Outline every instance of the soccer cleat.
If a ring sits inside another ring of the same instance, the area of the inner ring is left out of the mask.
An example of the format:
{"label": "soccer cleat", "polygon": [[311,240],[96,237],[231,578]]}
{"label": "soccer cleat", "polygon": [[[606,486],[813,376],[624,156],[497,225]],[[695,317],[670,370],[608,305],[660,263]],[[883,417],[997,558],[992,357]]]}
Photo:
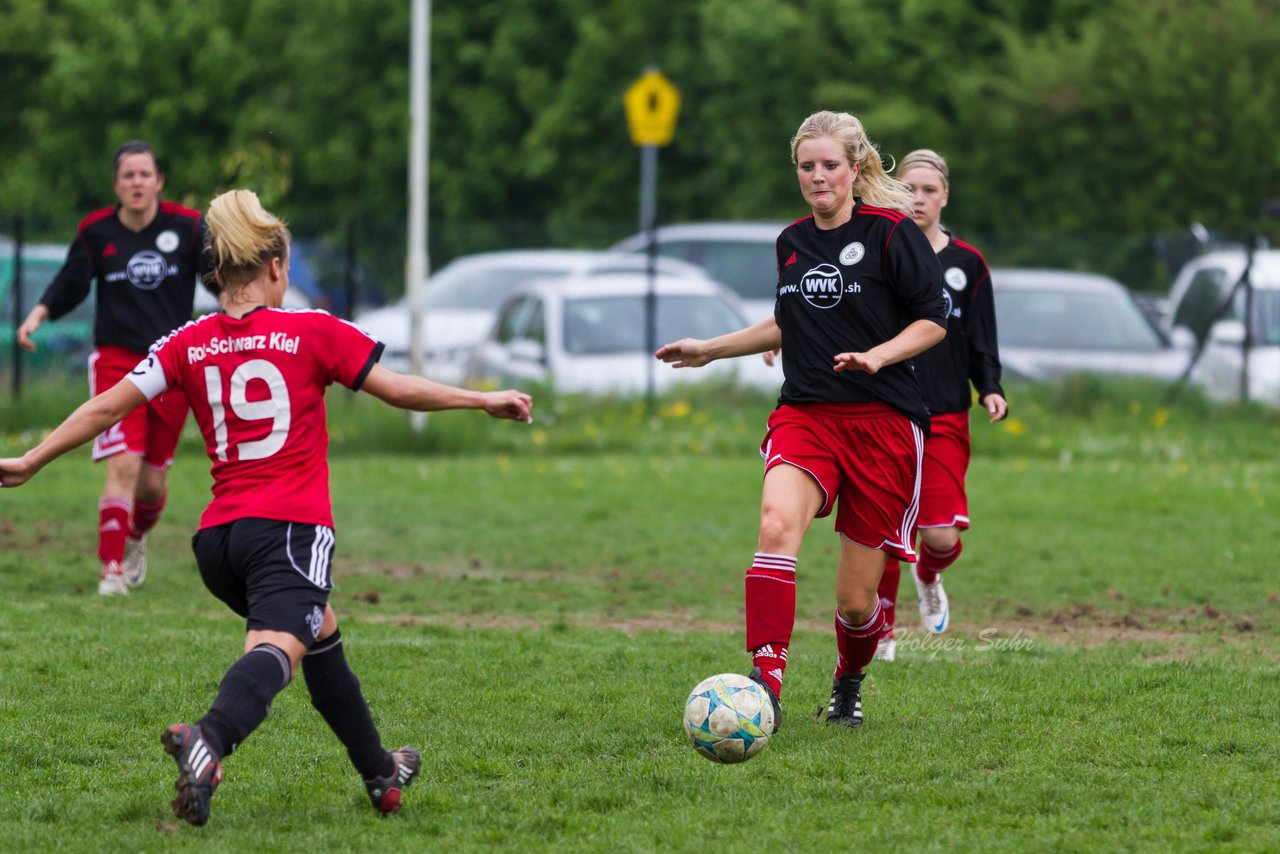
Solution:
{"label": "soccer cleat", "polygon": [[849,673],[833,681],[833,687],[825,718],[827,724],[840,724],[850,728],[860,726],[863,722],[863,718],[860,689],[865,673]]}
{"label": "soccer cleat", "polygon": [[397,812],[400,807],[402,789],[410,785],[418,774],[421,766],[420,752],[412,746],[405,746],[390,754],[395,764],[392,774],[364,781],[373,807],[384,815]]}
{"label": "soccer cleat", "polygon": [[919,609],[924,629],[930,633],[937,634],[944,632],[949,625],[949,609],[948,600],[940,577],[932,584],[925,584],[917,577],[913,570],[912,577],[915,582],[919,599]]}
{"label": "soccer cleat", "polygon": [[119,562],[111,561],[102,565],[98,589],[99,596],[127,595],[128,588]]}
{"label": "soccer cleat", "polygon": [[147,538],[144,534],[139,540],[128,536],[125,541],[125,549],[121,568],[127,587],[134,588],[139,586],[144,582],[147,571],[147,553],[146,548]]}
{"label": "soccer cleat", "polygon": [[767,682],[763,680],[760,668],[754,666],[748,676],[748,678],[760,685],[764,690],[768,697],[772,706],[774,723],[773,729],[770,735],[780,730],[782,719],[781,707],[779,699]]}
{"label": "soccer cleat", "polygon": [[874,659],[889,662],[894,662],[896,655],[896,641],[891,633],[881,635],[878,645],[874,654]]}
{"label": "soccer cleat", "polygon": [[174,785],[178,793],[171,805],[174,814],[196,826],[204,825],[208,820],[212,796],[222,778],[222,771],[219,759],[204,739],[198,727],[177,723],[168,727],[160,737],[166,752],[173,756],[178,766],[179,776]]}

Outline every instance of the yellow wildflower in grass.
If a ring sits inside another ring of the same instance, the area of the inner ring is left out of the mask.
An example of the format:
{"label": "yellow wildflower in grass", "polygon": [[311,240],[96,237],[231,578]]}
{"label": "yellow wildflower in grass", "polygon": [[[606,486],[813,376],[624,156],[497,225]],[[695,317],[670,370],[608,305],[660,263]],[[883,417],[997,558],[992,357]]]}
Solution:
{"label": "yellow wildflower in grass", "polygon": [[586,436],[590,438],[593,438],[600,434],[600,429],[594,420],[588,420],[583,426],[583,431]]}
{"label": "yellow wildflower in grass", "polygon": [[534,445],[542,445],[546,443],[548,436],[546,430],[539,428],[532,431],[530,438]]}
{"label": "yellow wildflower in grass", "polygon": [[660,408],[659,413],[660,417],[665,418],[685,418],[691,413],[691,405],[686,401],[681,400],[667,405]]}
{"label": "yellow wildflower in grass", "polygon": [[1135,416],[1140,414],[1142,410],[1142,403],[1136,400],[1134,400],[1129,403],[1128,408],[1129,413]]}
{"label": "yellow wildflower in grass", "polygon": [[509,455],[504,453],[499,455],[497,459],[497,465],[499,472],[504,474],[509,472],[511,464]]}
{"label": "yellow wildflower in grass", "polygon": [[1022,421],[1015,417],[1011,417],[1002,422],[1002,426],[1005,431],[1015,435],[1025,435],[1028,431],[1027,425]]}
{"label": "yellow wildflower in grass", "polygon": [[1155,412],[1152,418],[1153,427],[1160,429],[1164,427],[1170,420],[1172,413],[1167,407],[1160,407]]}

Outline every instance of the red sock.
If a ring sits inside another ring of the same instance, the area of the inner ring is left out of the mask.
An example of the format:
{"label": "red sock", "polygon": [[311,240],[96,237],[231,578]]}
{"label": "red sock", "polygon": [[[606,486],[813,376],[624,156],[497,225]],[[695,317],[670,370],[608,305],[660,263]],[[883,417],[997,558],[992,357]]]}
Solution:
{"label": "red sock", "polygon": [[896,602],[900,581],[900,562],[894,558],[887,558],[884,570],[878,589],[880,604],[885,614],[885,626],[881,637],[892,637],[895,620]]}
{"label": "red sock", "polygon": [[166,504],[167,490],[156,503],[151,503],[135,498],[133,513],[130,525],[129,537],[135,540],[139,540],[151,530],[157,522]]}
{"label": "red sock", "polygon": [[838,679],[847,673],[860,673],[872,659],[879,644],[881,631],[884,625],[884,611],[877,600],[874,612],[869,620],[861,626],[853,626],[843,619],[838,610],[835,619],[835,625],[837,640],[838,658],[834,678]]}
{"label": "red sock", "polygon": [[762,677],[779,697],[786,664],[786,652],[790,642],[795,620],[795,556],[756,553],[751,567],[746,574],[745,584],[746,646],[753,654],[753,665],[760,668]]}
{"label": "red sock", "polygon": [[963,543],[958,538],[955,546],[950,552],[935,552],[922,542],[918,562],[915,569],[916,575],[922,583],[929,584],[935,583],[939,574],[956,561],[963,549]]}
{"label": "red sock", "polygon": [[125,540],[128,529],[131,502],[122,499],[102,498],[99,503],[99,541],[98,556],[104,564],[112,561],[119,562],[123,559]]}

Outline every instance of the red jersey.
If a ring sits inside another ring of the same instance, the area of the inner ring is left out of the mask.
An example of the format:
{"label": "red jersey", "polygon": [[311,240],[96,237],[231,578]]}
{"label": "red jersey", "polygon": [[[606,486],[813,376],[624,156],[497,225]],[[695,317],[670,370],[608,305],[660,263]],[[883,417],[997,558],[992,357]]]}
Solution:
{"label": "red jersey", "polygon": [[184,389],[212,460],[213,498],[199,522],[202,529],[245,518],[262,518],[333,527],[328,479],[325,389],[335,381],[357,391],[382,353],[384,346],[353,325],[324,312],[259,308],[239,320],[218,312],[190,322],[154,344],[148,357],[127,377],[150,399],[171,387]]}

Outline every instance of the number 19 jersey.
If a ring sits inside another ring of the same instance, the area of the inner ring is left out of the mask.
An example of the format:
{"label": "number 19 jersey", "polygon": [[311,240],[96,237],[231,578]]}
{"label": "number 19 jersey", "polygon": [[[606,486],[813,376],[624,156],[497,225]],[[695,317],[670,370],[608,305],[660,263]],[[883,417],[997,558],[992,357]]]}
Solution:
{"label": "number 19 jersey", "polygon": [[153,345],[148,356],[128,377],[150,400],[168,388],[183,388],[212,460],[213,498],[199,522],[202,529],[249,517],[333,526],[328,479],[325,389],[335,381],[357,391],[382,353],[384,346],[353,325],[322,311],[291,311],[263,307],[237,319],[219,312],[188,323]]}

